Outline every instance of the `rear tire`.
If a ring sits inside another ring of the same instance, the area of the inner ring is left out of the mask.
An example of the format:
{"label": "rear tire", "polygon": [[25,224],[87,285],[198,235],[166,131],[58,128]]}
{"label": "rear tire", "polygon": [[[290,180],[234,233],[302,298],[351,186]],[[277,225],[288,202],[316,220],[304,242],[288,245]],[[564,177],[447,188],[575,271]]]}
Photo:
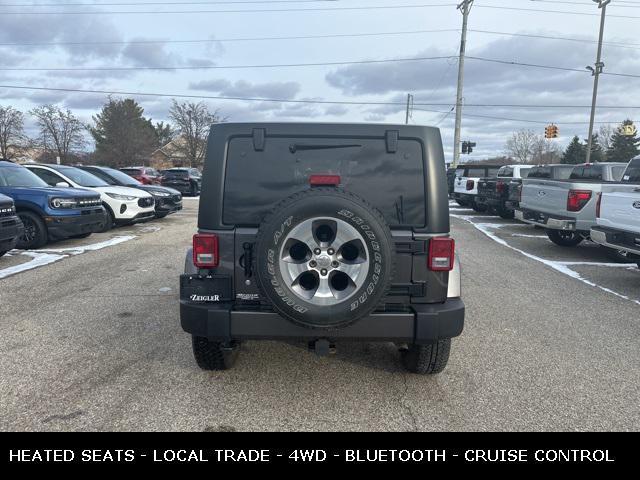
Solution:
{"label": "rear tire", "polygon": [[164,212],[166,213],[156,213],[155,216],[156,219],[162,219],[166,217],[167,217],[168,213]]}
{"label": "rear tire", "polygon": [[574,247],[580,244],[584,239],[582,235],[577,232],[571,231],[566,231],[547,229],[546,232],[549,239],[554,243],[559,246],[566,247]]}
{"label": "rear tire", "polygon": [[211,341],[206,338],[192,335],[192,342],[194,357],[198,365],[201,369],[210,371],[221,370],[226,370],[232,368],[236,361],[239,350],[239,345],[235,344],[228,346],[221,342]]}
{"label": "rear tire", "polygon": [[401,352],[403,365],[409,372],[420,374],[434,374],[441,373],[447,365],[450,353],[451,343],[451,339],[444,339],[432,344],[420,345],[413,344],[407,349]]}
{"label": "rear tire", "polygon": [[315,187],[298,193],[278,204],[260,225],[254,249],[257,283],[266,300],[284,317],[303,327],[327,330],[346,327],[371,313],[382,301],[391,285],[394,269],[394,242],[383,215],[366,201],[352,193],[333,187]]}
{"label": "rear tire", "polygon": [[509,210],[505,208],[500,208],[496,210],[498,211],[497,212],[500,217],[504,219],[513,219],[515,218],[515,214],[514,210]]}
{"label": "rear tire", "polygon": [[40,248],[47,244],[48,240],[48,233],[44,223],[40,216],[29,211],[18,212],[19,219],[21,219],[25,229],[24,234],[18,239],[17,248],[22,249],[35,249]]}
{"label": "rear tire", "polygon": [[472,204],[472,208],[475,212],[480,213],[486,212],[488,208],[486,205],[482,205],[478,204],[474,201]]}

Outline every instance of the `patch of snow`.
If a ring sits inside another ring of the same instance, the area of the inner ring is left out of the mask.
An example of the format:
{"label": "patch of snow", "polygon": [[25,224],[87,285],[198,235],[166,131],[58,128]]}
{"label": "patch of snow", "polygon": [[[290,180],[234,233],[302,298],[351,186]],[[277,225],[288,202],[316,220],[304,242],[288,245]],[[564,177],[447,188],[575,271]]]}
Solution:
{"label": "patch of snow", "polygon": [[26,251],[21,254],[32,258],[31,261],[25,263],[0,270],[0,279],[19,273],[53,263],[67,257],[67,255],[57,255],[46,253],[42,253],[34,251]]}
{"label": "patch of snow", "polygon": [[88,251],[95,251],[129,241],[137,237],[134,235],[128,235],[124,236],[117,236],[105,241],[87,245],[81,245],[76,247],[72,247],[57,249],[49,249],[45,248],[34,251],[36,252],[63,253],[68,253],[71,255],[77,255],[82,254]]}

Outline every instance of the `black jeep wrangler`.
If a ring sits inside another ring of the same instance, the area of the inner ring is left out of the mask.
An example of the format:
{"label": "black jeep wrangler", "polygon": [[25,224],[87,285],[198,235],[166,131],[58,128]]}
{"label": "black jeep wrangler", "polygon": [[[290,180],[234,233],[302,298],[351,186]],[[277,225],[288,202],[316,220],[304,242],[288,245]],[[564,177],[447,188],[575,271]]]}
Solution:
{"label": "black jeep wrangler", "polygon": [[327,354],[338,340],[385,341],[398,343],[405,368],[416,373],[440,373],[448,363],[451,340],[463,331],[464,305],[460,298],[460,271],[454,255],[454,241],[449,236],[448,190],[440,130],[421,126],[353,124],[222,123],[212,127],[209,137],[199,209],[198,226],[180,283],[180,312],[182,328],[192,335],[194,356],[200,368],[210,370],[227,369],[235,362],[240,342],[249,339],[305,339],[316,353]]}

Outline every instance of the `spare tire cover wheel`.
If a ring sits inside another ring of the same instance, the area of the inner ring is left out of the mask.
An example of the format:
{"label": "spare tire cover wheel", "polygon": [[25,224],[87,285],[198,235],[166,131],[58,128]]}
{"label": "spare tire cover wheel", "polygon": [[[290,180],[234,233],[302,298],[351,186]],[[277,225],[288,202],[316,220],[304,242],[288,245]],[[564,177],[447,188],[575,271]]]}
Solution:
{"label": "spare tire cover wheel", "polygon": [[261,225],[257,240],[256,251],[258,282],[261,291],[280,314],[298,324],[312,328],[338,328],[346,326],[369,314],[380,303],[390,286],[393,269],[392,240],[390,231],[381,214],[364,200],[350,193],[334,188],[315,188],[290,197],[277,206]]}

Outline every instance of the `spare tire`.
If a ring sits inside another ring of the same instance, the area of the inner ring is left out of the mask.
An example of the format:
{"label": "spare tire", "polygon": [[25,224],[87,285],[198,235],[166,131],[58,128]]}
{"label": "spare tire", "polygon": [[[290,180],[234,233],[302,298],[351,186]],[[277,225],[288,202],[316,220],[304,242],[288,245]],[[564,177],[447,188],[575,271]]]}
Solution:
{"label": "spare tire", "polygon": [[289,197],[274,208],[260,226],[255,249],[255,256],[258,285],[262,293],[277,312],[297,324],[314,329],[335,329],[349,325],[373,311],[380,303],[390,287],[393,274],[393,242],[390,231],[381,213],[358,196],[335,187],[315,187]]}

